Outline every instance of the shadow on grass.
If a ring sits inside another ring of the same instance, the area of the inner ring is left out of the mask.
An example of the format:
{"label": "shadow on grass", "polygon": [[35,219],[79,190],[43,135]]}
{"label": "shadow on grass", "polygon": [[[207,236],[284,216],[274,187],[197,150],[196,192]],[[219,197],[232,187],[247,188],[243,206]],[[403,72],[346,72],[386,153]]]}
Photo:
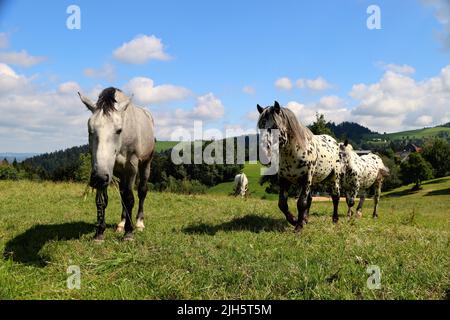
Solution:
{"label": "shadow on grass", "polygon": [[264,232],[280,232],[285,230],[288,226],[288,224],[285,219],[278,219],[259,216],[252,214],[243,217],[235,218],[231,221],[216,225],[208,224],[203,223],[189,226],[183,229],[182,231],[187,234],[201,234],[214,235],[220,231],[230,232],[233,231],[250,231],[255,233]]}
{"label": "shadow on grass", "polygon": [[431,196],[446,195],[450,195],[450,188],[446,188],[448,189],[443,189],[430,191],[424,196]]}
{"label": "shadow on grass", "polygon": [[383,197],[399,197],[404,196],[411,195],[415,194],[419,192],[418,190],[406,189],[406,190],[394,192],[389,193],[384,195]]}
{"label": "shadow on grass", "polygon": [[96,230],[96,225],[83,222],[73,222],[69,223],[46,225],[38,225],[34,226],[23,233],[15,237],[6,243],[3,255],[4,260],[12,259],[15,262],[40,267],[44,267],[47,265],[48,257],[40,255],[39,253],[46,243],[53,240],[59,241],[80,239],[84,234],[92,233]]}

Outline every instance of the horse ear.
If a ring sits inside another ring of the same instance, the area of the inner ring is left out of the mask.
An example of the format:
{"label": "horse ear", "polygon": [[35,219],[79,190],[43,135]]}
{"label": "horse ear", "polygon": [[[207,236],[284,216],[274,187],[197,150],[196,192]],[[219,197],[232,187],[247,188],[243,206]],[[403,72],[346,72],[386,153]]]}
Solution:
{"label": "horse ear", "polygon": [[257,109],[260,114],[261,114],[264,110],[265,109],[258,104],[257,105]]}
{"label": "horse ear", "polygon": [[344,146],[347,147],[349,144],[349,142],[347,138],[344,142]]}
{"label": "horse ear", "polygon": [[79,92],[78,93],[78,94],[81,100],[89,110],[93,113],[96,111],[97,107],[90,99],[84,96]]}
{"label": "horse ear", "polygon": [[280,105],[276,100],[274,103],[274,109],[276,113],[279,113],[281,111],[281,107]]}
{"label": "horse ear", "polygon": [[125,99],[125,100],[118,103],[117,102],[116,110],[120,112],[122,112],[126,110],[131,103],[131,98],[129,98]]}

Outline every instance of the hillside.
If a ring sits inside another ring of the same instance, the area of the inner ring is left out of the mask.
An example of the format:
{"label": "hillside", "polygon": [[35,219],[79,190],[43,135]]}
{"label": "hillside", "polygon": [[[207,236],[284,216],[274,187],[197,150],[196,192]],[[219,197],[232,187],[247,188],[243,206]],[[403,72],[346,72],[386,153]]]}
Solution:
{"label": "hillside", "polygon": [[[379,210],[380,218],[374,221],[370,216],[374,201],[367,201],[363,218],[349,222],[345,218],[345,205],[340,206],[341,219],[338,225],[331,224],[331,202],[313,203],[309,223],[300,235],[295,234],[286,222],[275,201],[265,201],[251,197],[245,200],[223,195],[208,195],[198,196],[151,192],[145,204],[147,227],[144,232],[136,234],[134,243],[122,243],[120,234],[115,233],[114,226],[120,219],[121,205],[118,194],[112,187],[106,217],[108,225],[105,242],[100,246],[92,243],[96,220],[94,195],[90,195],[85,202],[82,196],[85,186],[81,184],[21,181],[17,182],[0,181],[0,226],[0,249],[3,255],[0,261],[0,299],[270,299],[448,299],[450,269],[448,251],[450,204],[449,200],[450,178],[426,182],[424,191],[418,194],[402,194],[403,189],[395,190],[401,194],[382,198]],[[67,290],[67,268],[72,265],[79,266],[81,273],[81,290]],[[367,286],[368,266],[378,266],[382,274],[380,290],[370,290]],[[290,206],[295,211],[295,203],[291,200]]]}
{"label": "hillside", "polygon": [[426,128],[414,130],[397,132],[396,133],[392,133],[385,135],[391,140],[401,140],[406,139],[411,140],[415,139],[434,138],[450,138],[450,127],[434,127],[432,128]]}

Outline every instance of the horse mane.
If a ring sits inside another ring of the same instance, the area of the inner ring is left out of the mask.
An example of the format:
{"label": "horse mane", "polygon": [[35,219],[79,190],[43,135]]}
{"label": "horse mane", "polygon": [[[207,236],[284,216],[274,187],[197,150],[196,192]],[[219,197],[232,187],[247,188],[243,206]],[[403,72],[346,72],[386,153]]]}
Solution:
{"label": "horse mane", "polygon": [[115,111],[115,109],[114,105],[117,101],[116,102],[115,95],[116,91],[122,92],[119,88],[110,87],[105,89],[100,93],[97,103],[97,107],[102,110],[105,115],[107,115],[111,112]]}
{"label": "horse mane", "polygon": [[[283,124],[278,124],[281,135],[285,130],[284,134],[291,135],[292,141],[303,148],[307,147],[307,143],[313,138],[313,134],[308,128],[304,126],[300,123],[295,115],[290,109],[282,107],[277,115],[282,119]],[[284,124],[285,128],[282,127]]]}

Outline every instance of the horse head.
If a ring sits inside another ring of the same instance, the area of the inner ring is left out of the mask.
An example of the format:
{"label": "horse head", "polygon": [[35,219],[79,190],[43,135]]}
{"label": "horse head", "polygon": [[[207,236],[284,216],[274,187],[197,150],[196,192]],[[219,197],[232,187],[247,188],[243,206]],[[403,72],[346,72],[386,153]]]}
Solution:
{"label": "horse head", "polygon": [[123,124],[124,114],[131,103],[131,98],[127,97],[121,90],[114,88],[108,88],[103,90],[99,96],[98,100],[95,104],[88,98],[79,93],[80,98],[84,105],[93,113],[88,122],[89,144],[92,157],[92,170],[91,174],[90,185],[95,188],[101,188],[105,187],[111,182],[113,175],[113,171],[116,159],[121,149],[123,138],[122,128]]}

